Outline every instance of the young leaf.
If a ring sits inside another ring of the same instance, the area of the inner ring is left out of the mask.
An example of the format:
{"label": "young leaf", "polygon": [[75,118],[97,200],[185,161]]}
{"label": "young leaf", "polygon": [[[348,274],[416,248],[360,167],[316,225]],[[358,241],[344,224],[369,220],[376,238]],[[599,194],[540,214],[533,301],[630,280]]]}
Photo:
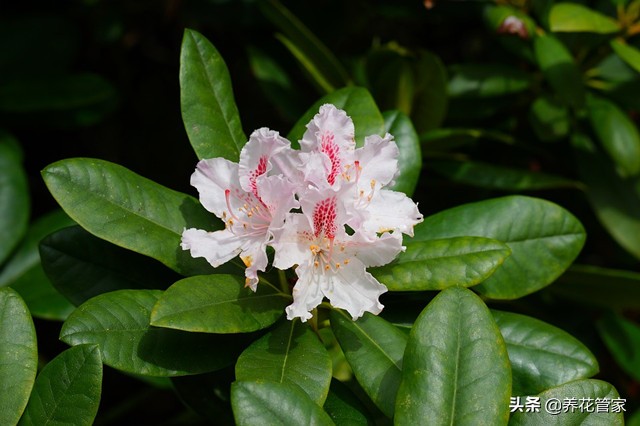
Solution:
{"label": "young leaf", "polygon": [[616,314],[609,314],[596,322],[598,332],[619,366],[632,377],[636,380],[640,380],[640,373],[637,368],[640,362],[640,326]]}
{"label": "young leaf", "polygon": [[19,425],[70,424],[77,425],[92,425],[98,410],[101,394],[103,368],[98,347],[94,345],[81,345],[66,350],[51,361],[45,366],[38,376],[24,414]]}
{"label": "young leaf", "polygon": [[[606,425],[611,426],[624,425],[623,412],[613,412],[609,409],[613,400],[619,398],[618,392],[611,384],[599,380],[587,379],[585,380],[578,380],[553,388],[539,394],[541,409],[537,412],[529,412],[519,411],[514,413],[510,419],[509,426],[560,425]],[[569,399],[576,401],[586,400],[592,402],[588,409],[578,409],[579,405],[574,409],[562,410],[562,403]],[[596,401],[602,399],[601,411],[597,410]],[[549,409],[548,401],[552,401]]]}
{"label": "young leaf", "polygon": [[313,105],[298,121],[286,137],[292,142],[292,146],[297,148],[298,142],[302,137],[310,120],[318,113],[319,109],[323,104],[330,103],[341,109],[345,110],[347,114],[353,120],[355,127],[355,140],[360,147],[364,142],[364,137],[375,134],[381,135],[384,133],[385,125],[384,119],[371,95],[366,89],[357,87],[348,87],[336,91],[322,98]]}
{"label": "young leaf", "polygon": [[609,17],[580,4],[570,3],[557,3],[551,9],[549,19],[551,32],[585,32],[605,34],[617,32],[621,29],[618,23],[613,19]]}
{"label": "young leaf", "polygon": [[608,100],[593,95],[588,97],[587,104],[591,126],[605,150],[618,166],[623,177],[633,176],[640,173],[640,135],[633,121],[614,103]]}
{"label": "young leaf", "polygon": [[35,380],[38,363],[38,357],[35,328],[27,306],[16,292],[9,288],[0,288],[0,382],[2,390],[0,394],[0,425],[16,425],[27,404]]}
{"label": "young leaf", "polygon": [[522,92],[526,90],[530,87],[532,79],[529,74],[516,68],[509,66],[498,64],[462,64],[453,66],[450,70],[451,77],[448,86],[448,90],[449,96],[459,98],[481,98],[503,96]]}
{"label": "young leaf", "polygon": [[634,69],[638,72],[640,72],[640,51],[636,48],[625,43],[623,39],[611,40],[610,44],[612,48],[618,56]]}
{"label": "young leaf", "polygon": [[285,306],[291,301],[267,284],[260,284],[256,293],[245,287],[245,280],[237,276],[220,274],[220,275],[195,276],[178,281],[163,293],[155,305],[151,315],[151,324],[154,326],[195,332],[214,333],[234,333],[249,332],[262,329],[274,323],[283,314]]}
{"label": "young leaf", "polygon": [[180,58],[180,82],[182,118],[191,144],[199,159],[223,157],[233,161],[238,161],[240,151],[246,142],[237,107],[235,103],[229,74],[223,59],[213,45],[202,34],[190,29],[185,29]]}
{"label": "young leaf", "polygon": [[394,413],[394,404],[401,377],[403,354],[406,346],[407,336],[393,325],[381,318],[367,313],[355,322],[341,311],[330,311],[331,327],[359,383],[372,400],[384,414],[391,418]]}
{"label": "young leaf", "polygon": [[509,416],[509,399],[511,391],[511,372],[505,343],[486,305],[471,291],[458,287],[453,287],[443,291],[431,301],[418,318],[411,331],[404,356],[402,378],[396,401],[395,422],[400,425],[431,424],[435,425],[454,424],[505,424]]}
{"label": "young leaf", "polygon": [[61,330],[60,339],[71,345],[90,343],[99,345],[104,364],[125,372],[153,376],[176,376],[214,371],[230,364],[238,351],[242,339],[195,333],[151,327],[149,321],[152,308],[163,292],[155,290],[119,290],[94,297],[75,310],[64,323]]}
{"label": "young leaf", "polygon": [[[429,217],[415,228],[415,236],[413,241],[423,241],[461,236],[478,236],[496,239],[507,244],[511,250],[511,256],[507,258],[497,271],[474,289],[488,297],[499,299],[511,299],[520,297],[538,290],[553,282],[573,261],[580,251],[585,241],[585,232],[580,222],[571,214],[560,206],[541,199],[521,196],[508,196],[464,205],[449,209]],[[544,269],[538,266],[545,265]]]}
{"label": "young leaf", "polygon": [[193,259],[188,252],[180,248],[181,234],[185,228],[193,227],[201,229],[214,230],[220,226],[219,222],[214,223],[214,216],[203,209],[193,197],[169,189],[140,176],[121,166],[101,160],[77,158],[58,161],[48,166],[41,173],[51,193],[68,215],[84,228],[98,237],[120,246],[151,257],[180,273],[190,275],[201,273],[211,273],[212,269],[203,259]]}
{"label": "young leaf", "polygon": [[281,424],[286,425],[307,425],[328,426],[335,425],[330,417],[301,390],[297,387],[286,383],[237,381],[231,385],[231,400],[236,423],[240,426],[257,426]]}
{"label": "young leaf", "polygon": [[283,383],[297,387],[306,393],[315,403],[322,405],[326,399],[331,379],[331,360],[325,348],[316,335],[308,326],[297,321],[283,321],[274,329],[249,346],[240,356],[236,364],[236,379],[241,381],[268,382]]}
{"label": "young leaf", "polygon": [[475,237],[453,237],[455,238],[437,239],[417,242],[409,240],[405,243],[406,251],[402,253],[390,264],[377,268],[373,268],[369,271],[392,291],[412,291],[439,290],[453,286],[461,286],[468,287],[481,283],[494,273],[510,254],[511,250],[507,245],[499,241],[487,238]]}
{"label": "young leaf", "polygon": [[389,188],[394,190],[403,192],[409,196],[412,195],[416,187],[422,166],[422,158],[418,136],[409,118],[400,111],[395,110],[383,112],[383,116],[385,121],[385,131],[393,135],[399,151],[398,163],[398,167],[400,174],[395,180],[395,184]]}
{"label": "young leaf", "polygon": [[340,425],[362,425],[371,426],[375,425],[375,421],[369,413],[364,405],[346,385],[337,380],[332,379],[330,389],[328,395],[323,407],[335,424]]}
{"label": "young leaf", "polygon": [[550,85],[564,102],[576,108],[582,107],[585,101],[585,90],[583,85],[582,76],[569,50],[557,39],[551,35],[547,34],[537,36],[534,40],[534,50],[537,62],[545,77]]}
{"label": "young leaf", "polygon": [[27,177],[21,163],[22,159],[17,142],[7,133],[0,131],[0,242],[0,265],[3,263],[21,239],[26,231],[29,218],[29,206],[30,206]]}
{"label": "young leaf", "polygon": [[533,395],[553,387],[578,379],[588,378],[598,373],[599,367],[596,359],[586,346],[569,334],[558,328],[537,319],[523,315],[493,310],[492,313],[506,344],[513,375],[512,395]]}

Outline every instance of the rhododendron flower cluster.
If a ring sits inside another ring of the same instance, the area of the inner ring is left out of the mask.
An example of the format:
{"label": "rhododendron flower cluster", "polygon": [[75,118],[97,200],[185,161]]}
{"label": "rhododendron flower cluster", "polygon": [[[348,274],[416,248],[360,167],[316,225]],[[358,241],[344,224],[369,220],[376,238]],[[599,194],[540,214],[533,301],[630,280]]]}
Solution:
{"label": "rhododendron flower cluster", "polygon": [[307,126],[298,150],[292,149],[290,142],[274,131],[264,128],[255,130],[240,154],[239,164],[219,157],[199,161],[190,183],[197,188],[203,206],[225,222],[225,230],[212,232],[196,229],[186,229],[182,236],[182,248],[190,251],[193,257],[204,257],[214,268],[239,255],[245,265],[246,284],[255,291],[259,280],[258,271],[265,271],[268,264],[267,245],[275,250],[273,266],[282,270],[294,267],[298,278],[292,292],[293,302],[286,310],[288,319],[300,318],[303,322],[312,317],[311,311],[326,297],[334,307],[346,309],[355,320],[367,312],[378,314],[383,307],[378,298],[388,289],[366,271],[366,267],[381,266],[390,262],[403,250],[401,234],[413,235],[413,227],[423,219],[416,205],[406,194],[387,189],[398,175],[398,149],[391,134],[367,136],[362,147],[356,148],[353,123],[346,113],[330,104],[325,104]]}

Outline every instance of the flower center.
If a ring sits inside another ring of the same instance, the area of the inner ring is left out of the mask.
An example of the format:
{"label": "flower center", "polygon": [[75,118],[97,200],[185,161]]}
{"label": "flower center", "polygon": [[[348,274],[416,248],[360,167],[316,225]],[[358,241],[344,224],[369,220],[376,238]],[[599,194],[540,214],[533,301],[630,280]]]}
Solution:
{"label": "flower center", "polygon": [[323,236],[332,241],[334,240],[337,229],[336,220],[337,216],[336,211],[336,197],[331,197],[321,201],[316,204],[313,215],[313,224],[314,236],[317,237]]}
{"label": "flower center", "polygon": [[249,177],[249,186],[251,191],[256,198],[262,202],[261,198],[258,193],[257,185],[256,181],[258,177],[265,173],[267,168],[267,157],[262,155],[259,159],[256,169],[250,172]]}

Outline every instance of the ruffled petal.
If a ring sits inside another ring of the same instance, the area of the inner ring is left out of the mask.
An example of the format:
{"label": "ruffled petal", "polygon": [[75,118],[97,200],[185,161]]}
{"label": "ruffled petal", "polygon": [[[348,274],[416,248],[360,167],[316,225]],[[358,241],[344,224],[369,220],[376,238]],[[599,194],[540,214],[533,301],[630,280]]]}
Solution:
{"label": "ruffled petal", "polygon": [[257,186],[262,196],[262,201],[270,213],[271,217],[270,222],[270,229],[280,228],[284,222],[286,214],[295,208],[299,208],[299,204],[295,197],[296,186],[286,178],[281,176],[263,176],[257,180]]}
{"label": "ruffled petal", "polygon": [[364,231],[367,235],[372,236],[381,233],[392,231],[399,231],[408,235],[413,236],[413,227],[424,219],[417,206],[411,199],[401,192],[382,189],[377,192],[366,207],[367,217],[363,222],[357,225],[358,229]]}
{"label": "ruffled petal", "polygon": [[293,289],[292,293],[294,302],[286,308],[287,318],[289,320],[299,317],[303,323],[312,317],[310,312],[322,302],[323,294],[320,282],[323,278],[315,273],[307,264],[298,266],[296,272],[298,276],[298,280]]}
{"label": "ruffled petal", "polygon": [[398,254],[406,249],[402,244],[402,237],[400,233],[385,233],[378,237],[372,239],[360,232],[356,232],[353,236],[350,237],[344,245],[345,249],[341,255],[348,258],[355,257],[367,267],[372,267],[385,265],[391,262],[396,258]]}
{"label": "ruffled petal", "polygon": [[264,272],[268,263],[268,258],[266,252],[266,243],[255,243],[256,242],[247,246],[241,253],[240,257],[246,267],[245,272],[246,282],[246,286],[250,287],[255,292],[257,289],[257,285],[259,280],[257,272],[260,271]]}
{"label": "ruffled petal", "polygon": [[309,262],[312,256],[309,246],[311,241],[311,229],[307,220],[302,214],[296,213],[287,213],[284,226],[278,229],[273,230],[274,237],[271,244],[275,250],[273,266],[279,269],[284,270],[296,265],[301,265]]}
{"label": "ruffled petal", "polygon": [[225,190],[239,191],[238,170],[238,164],[222,158],[214,158],[200,161],[197,165],[196,170],[191,177],[191,185],[195,187],[198,191],[201,204],[209,211],[213,213],[219,218],[223,218],[223,212],[228,211]]}
{"label": "ruffled petal", "polygon": [[240,155],[238,172],[240,185],[244,191],[252,193],[257,198],[261,198],[262,194],[258,195],[258,189],[256,183],[256,179],[260,176],[264,175],[272,169],[272,158],[290,146],[289,141],[281,137],[278,132],[270,130],[267,128],[261,128],[254,131],[251,135],[248,141],[242,149]]}
{"label": "ruffled petal", "polygon": [[227,229],[214,232],[209,232],[198,229],[193,228],[184,230],[182,234],[181,244],[182,250],[190,250],[192,258],[203,257],[215,268],[225,263],[238,255],[241,251],[244,242],[239,238]]}
{"label": "ruffled petal", "polygon": [[396,144],[393,140],[393,136],[387,133],[384,138],[377,135],[368,136],[363,147],[356,150],[355,157],[359,167],[355,167],[349,171],[354,179],[353,174],[358,174],[358,187],[366,192],[391,184],[398,173],[398,158],[399,152]]}

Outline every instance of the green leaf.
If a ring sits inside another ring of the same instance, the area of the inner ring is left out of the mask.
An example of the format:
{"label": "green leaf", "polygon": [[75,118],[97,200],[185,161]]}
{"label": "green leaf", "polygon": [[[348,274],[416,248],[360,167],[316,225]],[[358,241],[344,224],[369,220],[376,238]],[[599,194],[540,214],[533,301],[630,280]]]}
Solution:
{"label": "green leaf", "polygon": [[349,389],[345,384],[333,378],[327,399],[324,404],[324,409],[329,415],[335,424],[347,426],[358,426],[362,425],[373,426],[375,422],[363,404]]}
{"label": "green leaf", "polygon": [[637,366],[640,365],[640,326],[616,314],[611,313],[600,319],[596,323],[599,334],[618,365],[628,374],[636,380],[640,380],[640,373]]}
{"label": "green leaf", "polygon": [[235,419],[238,426],[247,426],[254,425],[258,426],[279,424],[286,425],[309,425],[328,426],[334,424],[329,416],[302,391],[297,387],[288,384],[271,382],[251,382],[237,381],[231,385],[231,399]]}
{"label": "green leaf", "polygon": [[492,425],[505,424],[509,416],[509,399],[511,391],[511,372],[505,344],[488,309],[476,294],[459,287],[453,287],[443,291],[431,301],[418,318],[411,331],[405,352],[402,379],[397,395],[395,421],[399,425],[427,424],[432,425],[471,424],[483,424]]}
{"label": "green leaf", "polygon": [[537,137],[541,140],[546,142],[559,140],[567,136],[570,130],[569,112],[568,108],[549,96],[539,96],[531,105],[529,112],[529,121]]}
{"label": "green leaf", "polygon": [[67,424],[80,425],[92,425],[98,410],[101,394],[103,369],[98,347],[94,345],[82,345],[65,350],[59,355],[46,365],[37,377],[33,390],[24,414],[19,424],[24,425]]}
{"label": "green leaf", "polygon": [[538,65],[542,71],[544,76],[549,84],[563,101],[574,108],[579,108],[583,106],[585,101],[585,90],[583,84],[583,77],[575,62],[569,50],[557,39],[549,34],[537,36],[534,40],[534,51]]}
{"label": "green leaf", "polygon": [[[619,398],[618,392],[611,384],[598,380],[589,379],[574,381],[551,389],[539,394],[541,408],[539,412],[515,412],[509,422],[509,426],[576,425],[606,425],[615,426],[624,424],[623,414],[609,412],[609,405],[605,402]],[[553,413],[548,412],[546,408],[549,400],[557,408],[556,401],[561,405],[568,399],[576,400],[579,408],[581,398],[593,402],[590,409],[594,412],[578,409],[562,411],[562,409]],[[595,401],[599,398],[603,399],[606,412],[597,412]]]}
{"label": "green leaf", "polygon": [[306,393],[317,404],[322,405],[328,394],[332,373],[331,360],[323,345],[309,326],[298,321],[283,321],[274,329],[249,346],[240,356],[236,364],[236,379],[242,381],[269,382],[282,383],[298,387]]}
{"label": "green leaf", "polygon": [[529,74],[514,67],[500,64],[461,64],[452,66],[450,70],[451,77],[449,81],[448,92],[451,97],[462,98],[488,98],[509,95],[519,93],[529,89],[532,79]]}
{"label": "green leaf", "polygon": [[389,188],[394,190],[403,192],[411,197],[416,187],[422,166],[422,158],[418,136],[409,118],[400,111],[395,110],[383,112],[383,116],[385,121],[385,131],[393,135],[399,151],[398,163],[398,167],[400,174],[395,180],[395,184]]}
{"label": "green leaf", "polygon": [[638,72],[640,72],[640,50],[634,47],[629,45],[622,39],[616,39],[609,42],[612,48],[618,56],[634,69]]}
{"label": "green leaf", "polygon": [[249,332],[265,328],[277,321],[290,301],[287,296],[280,293],[269,285],[260,284],[256,293],[245,287],[245,280],[241,277],[221,274],[191,277],[178,281],[163,293],[154,307],[151,316],[151,324],[155,326],[194,332],[215,333],[234,333]]}
{"label": "green leaf", "polygon": [[121,166],[101,160],[77,158],[58,161],[46,167],[42,174],[49,190],[68,215],[89,232],[114,244],[154,258],[174,270],[186,275],[194,275],[200,273],[211,273],[211,267],[202,259],[193,259],[188,252],[180,248],[181,235],[184,229],[192,227],[209,230],[221,227],[219,222],[214,223],[214,216],[203,209],[195,198],[169,189],[140,176]]}
{"label": "green leaf", "polygon": [[151,327],[149,321],[152,308],[163,292],[155,290],[119,290],[94,297],[75,310],[63,325],[60,336],[61,340],[71,345],[90,343],[99,345],[104,364],[125,372],[153,376],[176,376],[214,371],[230,364],[238,351],[242,339],[195,333]]}
{"label": "green leaf", "polygon": [[57,290],[77,307],[94,296],[111,291],[126,289],[164,289],[180,278],[180,276],[153,259],[119,247],[92,235],[79,226],[73,226],[58,231],[44,238],[40,244],[40,254],[43,269]]}
{"label": "green leaf", "polygon": [[618,23],[613,19],[609,17],[580,4],[572,3],[557,3],[551,9],[549,19],[551,32],[585,32],[605,34],[617,32],[621,29]]}
{"label": "green leaf", "polygon": [[553,387],[578,379],[588,378],[598,373],[599,369],[597,360],[585,345],[565,331],[537,319],[523,315],[493,310],[492,313],[506,344],[513,375],[512,395],[533,395]]}
{"label": "green leaf", "polygon": [[488,297],[499,299],[514,299],[534,292],[554,281],[575,259],[585,242],[585,232],[580,222],[571,214],[560,206],[541,199],[521,196],[507,196],[464,205],[449,209],[427,218],[415,228],[416,235],[413,241],[422,241],[460,236],[478,236],[496,239],[507,244],[511,250],[511,255],[494,274],[474,289]]}
{"label": "green leaf", "polygon": [[482,129],[447,128],[443,128],[426,132],[419,135],[423,152],[446,151],[462,146],[472,144],[484,139],[498,142],[509,145],[515,145],[515,139],[511,136],[505,133]]}
{"label": "green leaf", "polygon": [[423,132],[440,127],[445,118],[448,106],[447,83],[448,78],[446,70],[440,58],[431,52],[420,50],[417,53],[417,61],[414,66],[414,74],[416,74],[415,91],[411,116],[416,128],[419,132]]}
{"label": "green leaf", "polygon": [[540,172],[535,172],[481,162],[449,160],[433,160],[428,163],[430,168],[454,182],[484,188],[511,191],[519,191],[548,189],[572,187],[578,187],[579,183],[561,177]]}
{"label": "green leaf", "polygon": [[364,137],[375,134],[381,135],[384,133],[385,125],[384,119],[371,95],[366,89],[357,87],[348,87],[336,91],[322,98],[313,105],[298,121],[289,133],[287,137],[292,143],[293,147],[298,148],[298,140],[302,138],[308,124],[319,111],[320,106],[327,103],[333,104],[338,108],[345,110],[354,122],[355,128],[355,140],[360,147],[364,142]]}
{"label": "green leaf", "polygon": [[38,362],[38,355],[35,329],[28,308],[17,293],[9,288],[0,288],[0,382],[2,389],[0,393],[0,425],[16,425],[27,404],[36,377]]}
{"label": "green leaf", "polygon": [[613,163],[597,149],[588,137],[583,134],[577,133],[573,135],[572,142],[575,148],[578,170],[581,178],[587,186],[587,197],[597,217],[614,239],[631,254],[640,260],[640,205],[640,177],[637,176],[623,180],[616,171]]}
{"label": "green leaf", "polygon": [[473,237],[453,237],[455,238],[438,239],[423,241],[413,241],[409,240],[405,243],[406,251],[402,253],[390,264],[377,268],[369,269],[372,274],[392,291],[412,291],[439,290],[453,286],[461,286],[468,287],[481,283],[494,273],[510,255],[511,251],[507,245],[499,241],[487,238]]}
{"label": "green leaf", "polygon": [[27,177],[21,163],[22,159],[19,150],[19,146],[13,137],[3,131],[0,131],[0,242],[0,265],[3,263],[21,239],[26,231],[28,223],[30,206]]}
{"label": "green leaf", "polygon": [[339,61],[327,46],[322,43],[305,25],[277,0],[270,0],[257,3],[266,17],[287,37],[280,36],[278,37],[300,62],[308,73],[312,76],[313,80],[325,93],[329,93],[340,87],[347,85],[349,81],[348,75]]}
{"label": "green leaf", "polygon": [[623,177],[640,174],[640,135],[634,123],[623,110],[611,101],[593,95],[588,97],[587,103],[591,125],[600,142],[605,150],[618,166]]}
{"label": "green leaf", "polygon": [[401,380],[403,356],[407,340],[407,336],[393,325],[382,318],[367,313],[355,322],[342,311],[331,311],[330,316],[332,329],[359,383],[372,400],[385,415],[393,418],[395,397]]}
{"label": "green leaf", "polygon": [[235,103],[229,73],[223,59],[213,45],[202,34],[190,29],[185,29],[180,58],[180,82],[182,118],[191,144],[199,159],[207,159],[217,157],[223,157],[232,161],[238,161],[240,151],[247,140],[243,132],[238,110]]}

